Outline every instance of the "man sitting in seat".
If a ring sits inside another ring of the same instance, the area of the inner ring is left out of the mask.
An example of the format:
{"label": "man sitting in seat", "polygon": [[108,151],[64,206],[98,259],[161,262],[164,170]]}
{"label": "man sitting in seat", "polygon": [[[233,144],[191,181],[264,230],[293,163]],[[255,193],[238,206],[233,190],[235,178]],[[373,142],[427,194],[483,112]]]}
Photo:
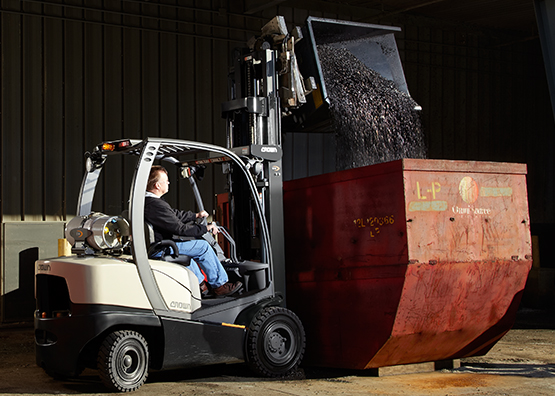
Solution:
{"label": "man sitting in seat", "polygon": [[[240,289],[243,284],[239,281],[234,283],[228,282],[228,276],[214,251],[207,241],[200,239],[207,231],[217,235],[218,231],[216,224],[203,225],[195,221],[199,218],[208,217],[208,213],[204,211],[197,213],[174,209],[161,197],[169,191],[169,183],[167,171],[164,167],[157,165],[151,167],[145,200],[145,220],[153,226],[155,234],[156,241],[167,239],[190,239],[176,241],[180,254],[189,256],[199,265],[191,264],[190,269],[197,275],[202,295],[208,295],[208,283],[217,297],[232,295]],[[200,266],[206,275],[206,279],[200,270]]]}

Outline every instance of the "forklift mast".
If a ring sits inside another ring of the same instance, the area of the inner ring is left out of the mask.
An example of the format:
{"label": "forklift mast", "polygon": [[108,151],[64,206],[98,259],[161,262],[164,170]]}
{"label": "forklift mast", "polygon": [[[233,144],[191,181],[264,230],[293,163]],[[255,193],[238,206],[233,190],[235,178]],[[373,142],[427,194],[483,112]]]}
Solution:
{"label": "forklift mast", "polygon": [[[304,96],[307,92],[297,67],[294,52],[294,44],[301,39],[298,28],[289,35],[283,17],[278,16],[263,27],[261,36],[249,40],[248,48],[236,49],[233,54],[233,62],[228,76],[230,100],[222,104],[222,115],[227,121],[226,136],[227,148],[232,149],[236,154],[249,156],[251,164],[250,169],[257,183],[260,199],[269,228],[273,249],[275,290],[285,295],[285,267],[283,214],[281,118],[284,113],[303,104],[305,100]],[[256,220],[249,216],[251,203],[246,195],[246,189],[241,185],[242,181],[231,170],[230,174],[231,218],[236,220],[231,226],[239,242],[237,246],[245,246],[237,253],[245,259],[254,254],[248,250],[256,250]]]}

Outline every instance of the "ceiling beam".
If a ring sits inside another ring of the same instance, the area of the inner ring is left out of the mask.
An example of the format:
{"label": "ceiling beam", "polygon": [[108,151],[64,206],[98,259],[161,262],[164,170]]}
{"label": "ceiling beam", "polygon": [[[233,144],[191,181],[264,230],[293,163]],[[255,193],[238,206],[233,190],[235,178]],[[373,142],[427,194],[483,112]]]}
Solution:
{"label": "ceiling beam", "polygon": [[276,6],[285,1],[286,0],[275,0],[271,1],[259,0],[247,0],[245,4],[245,14],[250,15],[274,6]]}
{"label": "ceiling beam", "polygon": [[361,17],[362,18],[372,18],[378,15],[381,11],[376,9],[367,7],[355,6],[343,3],[318,0],[290,0],[285,2],[286,6],[297,9],[302,9],[310,11],[316,11],[324,13],[336,14],[346,16],[353,18]]}
{"label": "ceiling beam", "polygon": [[424,7],[437,3],[445,1],[446,0],[431,0],[426,2],[417,4],[401,9],[397,9],[397,10],[386,13],[383,15],[381,15],[381,17],[385,17],[401,13]]}

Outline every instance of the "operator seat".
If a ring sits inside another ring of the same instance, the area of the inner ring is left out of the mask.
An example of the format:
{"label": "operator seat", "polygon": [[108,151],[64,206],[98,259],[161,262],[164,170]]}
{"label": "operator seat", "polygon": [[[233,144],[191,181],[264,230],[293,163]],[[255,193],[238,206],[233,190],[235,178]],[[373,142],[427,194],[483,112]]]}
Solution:
{"label": "operator seat", "polygon": [[[144,231],[145,233],[145,242],[149,259],[155,259],[179,264],[185,266],[190,266],[191,257],[186,255],[180,254],[176,244],[173,240],[168,240],[156,241],[153,225],[145,221]],[[129,210],[124,210],[121,215],[125,219],[129,222]],[[169,246],[170,254],[164,253],[161,256],[153,256],[161,250],[166,251]]]}
{"label": "operator seat", "polygon": [[[155,238],[154,227],[149,223],[145,221],[145,240],[149,259],[158,259],[163,261],[170,262],[186,266],[190,266],[191,257],[180,253],[176,244],[175,241],[167,239],[167,240],[156,241]],[[154,256],[158,252],[163,251],[162,256]],[[169,253],[167,253],[169,247]]]}

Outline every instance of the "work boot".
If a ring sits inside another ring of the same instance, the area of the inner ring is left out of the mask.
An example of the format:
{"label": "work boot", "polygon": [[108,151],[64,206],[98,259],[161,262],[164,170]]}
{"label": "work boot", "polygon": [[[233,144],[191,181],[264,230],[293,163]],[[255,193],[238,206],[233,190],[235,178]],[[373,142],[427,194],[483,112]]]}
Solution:
{"label": "work boot", "polygon": [[206,281],[202,281],[199,285],[202,297],[208,297],[209,293],[209,290],[208,285]]}
{"label": "work boot", "polygon": [[214,294],[218,297],[230,296],[236,292],[242,287],[242,282],[238,281],[234,283],[228,282],[221,286],[213,289]]}

